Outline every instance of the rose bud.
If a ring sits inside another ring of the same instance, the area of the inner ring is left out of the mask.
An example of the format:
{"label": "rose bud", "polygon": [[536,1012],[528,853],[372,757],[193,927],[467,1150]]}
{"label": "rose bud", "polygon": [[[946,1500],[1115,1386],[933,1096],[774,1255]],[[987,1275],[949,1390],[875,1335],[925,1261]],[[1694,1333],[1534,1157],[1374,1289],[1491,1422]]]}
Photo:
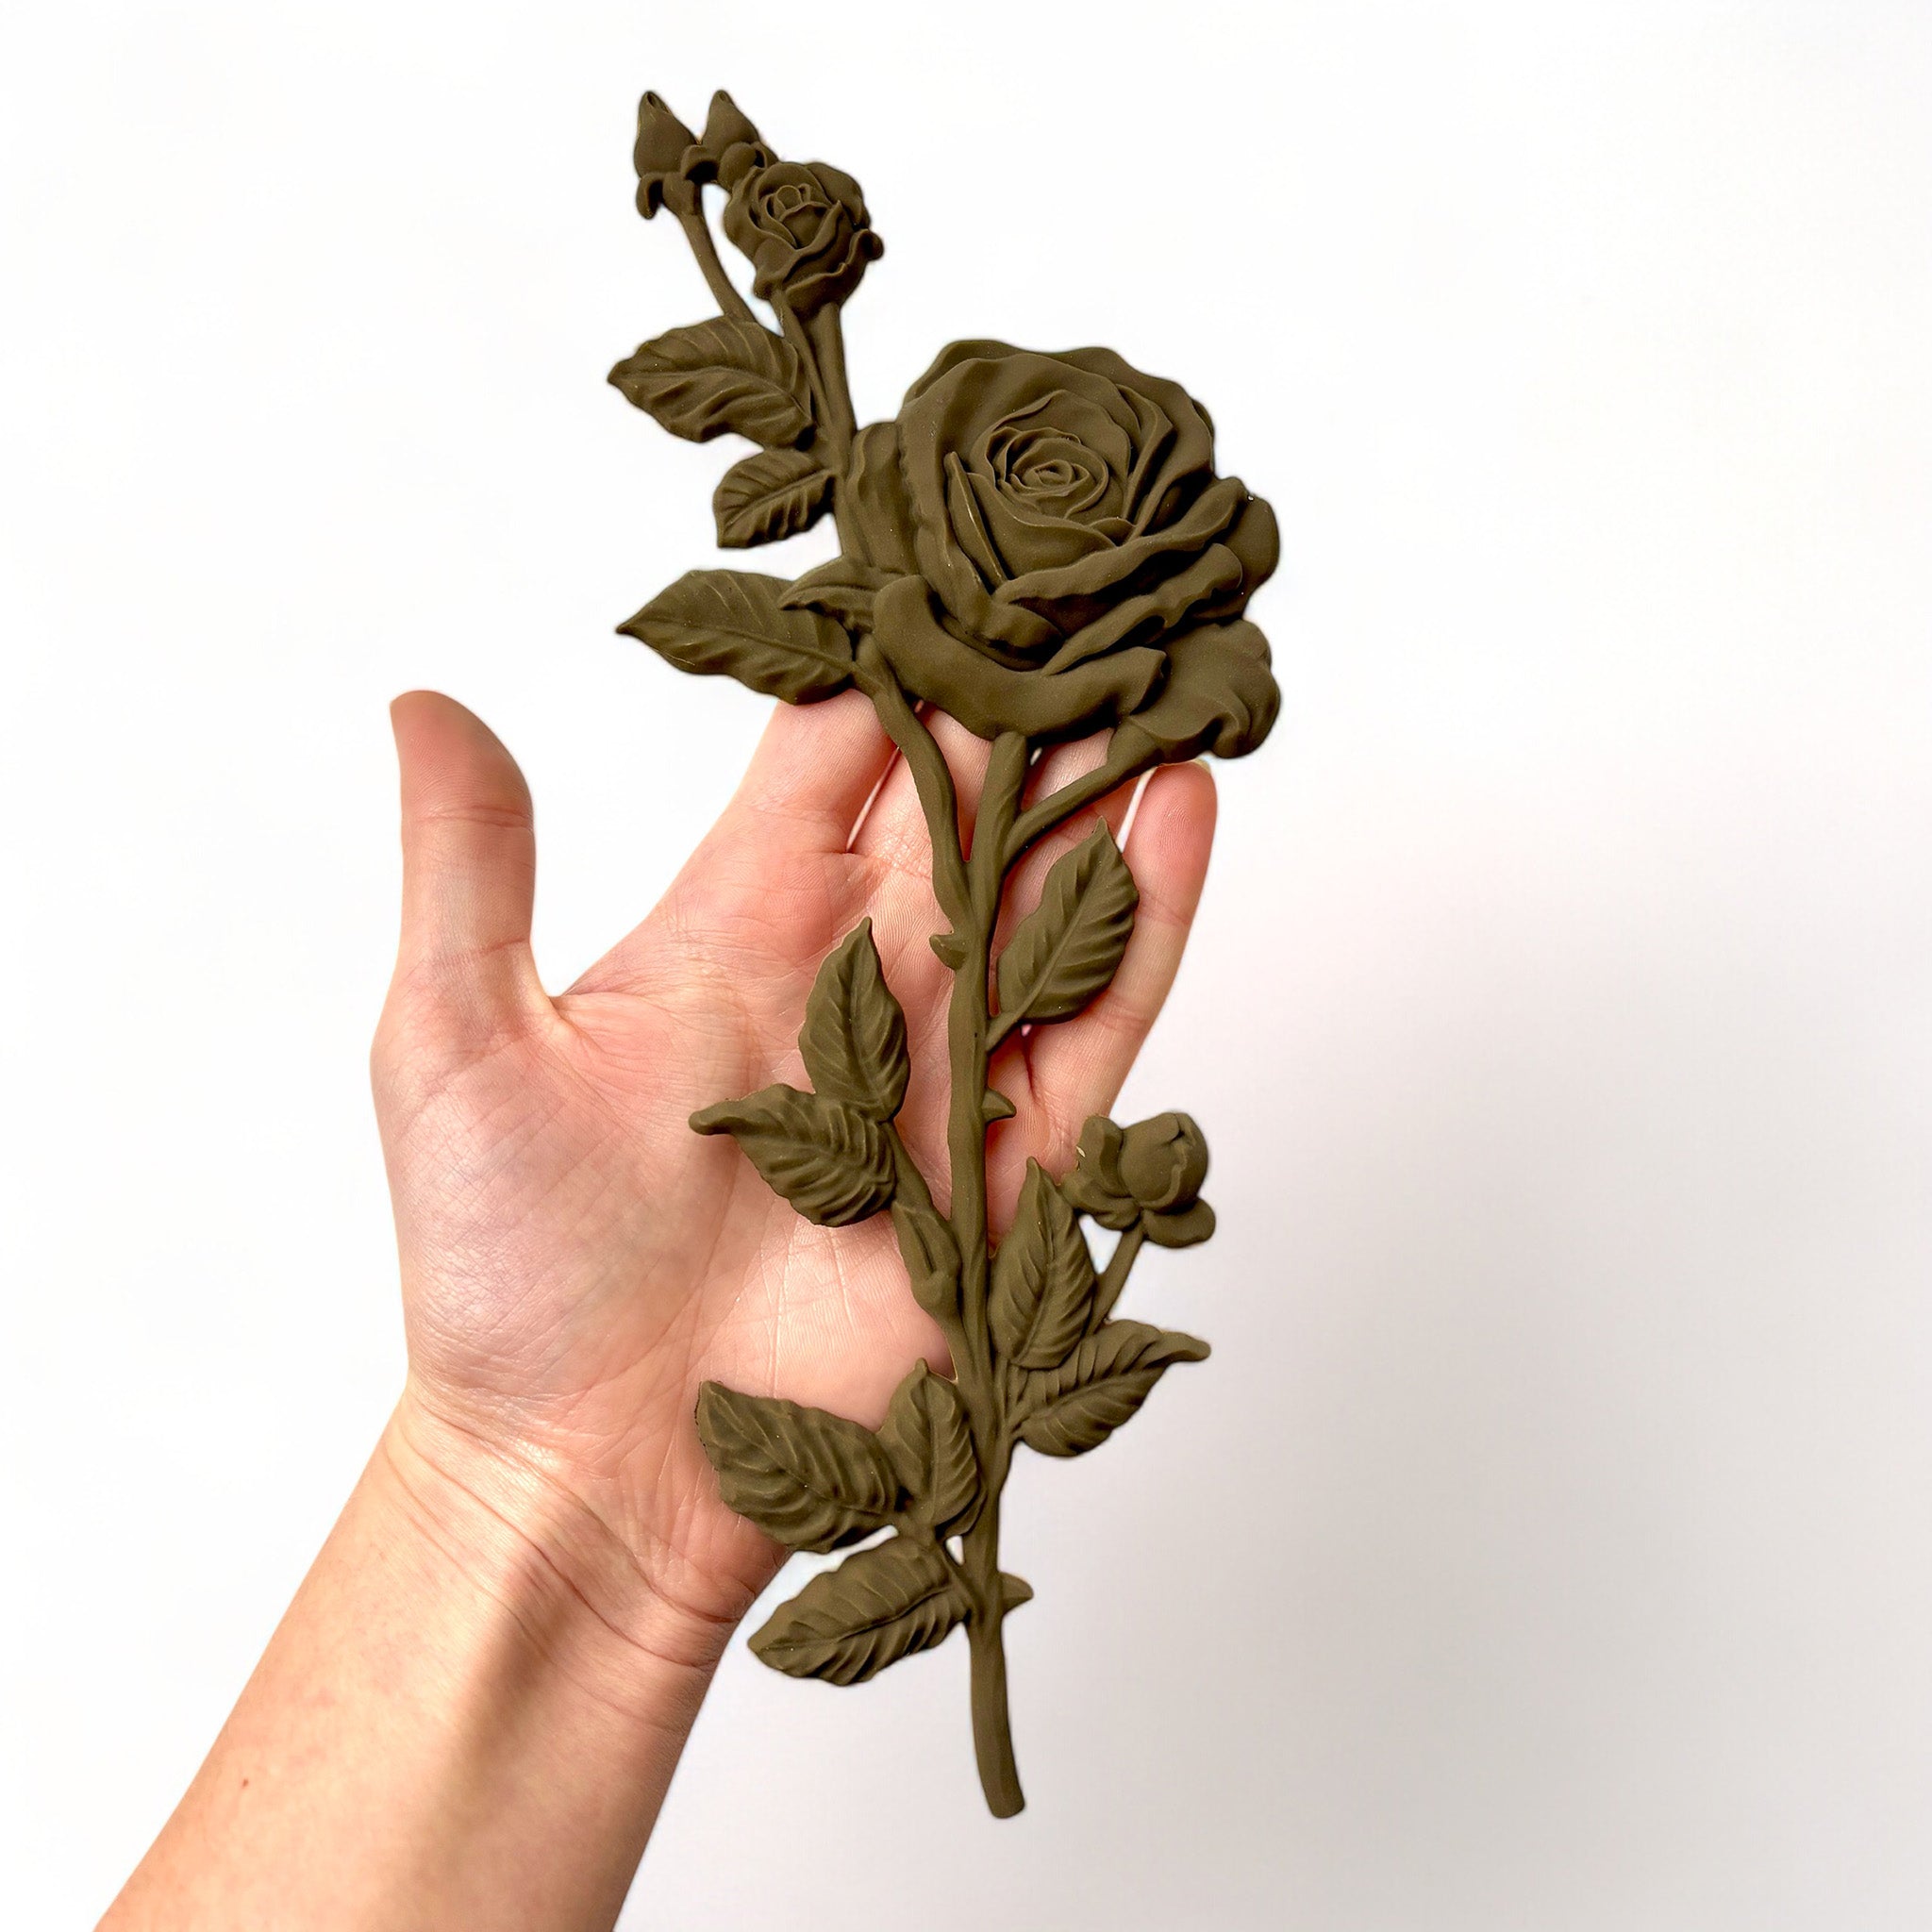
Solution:
{"label": "rose bud", "polygon": [[684,158],[683,171],[687,178],[699,185],[717,179],[728,188],[751,169],[768,164],[773,157],[755,126],[722,89],[713,95],[702,137]]}
{"label": "rose bud", "polygon": [[1124,1129],[1120,1163],[1122,1176],[1128,1190],[1144,1209],[1162,1212],[1188,1208],[1196,1200],[1208,1168],[1208,1151],[1205,1138],[1190,1116],[1169,1112]]}
{"label": "rose bud", "polygon": [[1155,1244],[1176,1248],[1206,1241],[1214,1229],[1213,1210],[1197,1197],[1208,1169],[1208,1144],[1197,1124],[1186,1114],[1167,1113],[1124,1129],[1106,1117],[1091,1117],[1082,1132],[1076,1167],[1061,1182],[1061,1191],[1072,1205],[1110,1229],[1124,1230],[1138,1224]]}
{"label": "rose bud", "polygon": [[636,200],[640,213],[650,220],[660,206],[670,205],[676,213],[694,192],[686,187],[682,173],[686,155],[696,139],[657,92],[647,91],[640,101],[634,160],[639,178]]}

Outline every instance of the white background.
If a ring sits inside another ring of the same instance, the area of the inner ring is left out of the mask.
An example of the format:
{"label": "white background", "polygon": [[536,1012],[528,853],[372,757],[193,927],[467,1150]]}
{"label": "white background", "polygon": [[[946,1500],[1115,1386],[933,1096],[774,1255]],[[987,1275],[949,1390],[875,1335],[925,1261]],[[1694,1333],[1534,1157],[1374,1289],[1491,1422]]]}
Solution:
{"label": "white background", "polygon": [[9,9],[0,42],[0,625],[5,625],[4,1544],[0,1922],[38,1929],[91,1924],[188,1779],[363,1460],[399,1382],[393,1258],[363,1066],[391,948],[396,862],[386,698],[429,682],[478,708],[526,764],[541,816],[539,961],[559,985],[645,908],[725,796],[764,708],[730,686],[676,678],[610,626],[710,549],[717,450],[674,443],[603,384],[610,361],[705,305],[675,232],[630,210],[630,116],[647,84],[693,119],[724,83],[782,148],[856,172],[890,249],[849,312],[860,411],[881,414],[950,336],[1112,344],[1209,401],[1230,469],[1278,506],[1287,563],[1256,609],[1276,643],[1286,716],[1263,757],[1224,771],[1224,833],[1191,961],[1122,1116],[1184,1105],[1211,1133],[1221,1240],[1148,1264],[1137,1302],[1218,1344],[1102,1457],[1024,1468],[1009,1493],[1011,1563],[1040,1592],[1010,1628],[1025,1817],[993,1825],[975,1795],[958,1644],[848,1693],[783,1681],[734,1647],[672,1793],[625,1924],[1246,1932],[1919,1932],[1932,1914],[1932,21],[1924,5],[1123,6],[560,5],[60,3]]}

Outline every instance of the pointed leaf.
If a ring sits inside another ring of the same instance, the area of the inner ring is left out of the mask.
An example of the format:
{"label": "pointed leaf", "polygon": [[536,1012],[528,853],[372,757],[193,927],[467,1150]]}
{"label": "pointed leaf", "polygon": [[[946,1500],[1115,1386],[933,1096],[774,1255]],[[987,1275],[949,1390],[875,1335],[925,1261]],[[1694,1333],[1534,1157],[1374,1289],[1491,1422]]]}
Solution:
{"label": "pointed leaf", "polygon": [[1048,873],[1039,907],[1023,921],[1000,958],[997,975],[1000,1017],[1006,1030],[1018,1024],[1063,1020],[1074,1014],[1112,981],[1132,932],[1139,891],[1107,825],[1102,823],[1081,845],[1057,861]]}
{"label": "pointed leaf", "polygon": [[993,1341],[1002,1357],[1023,1368],[1043,1370],[1058,1367],[1083,1336],[1097,1284],[1091,1254],[1070,1205],[1038,1163],[1030,1160],[1014,1222],[993,1258],[988,1312]]}
{"label": "pointed leaf", "polygon": [[895,1116],[903,1103],[910,1072],[904,1014],[886,983],[868,918],[825,959],[816,978],[798,1045],[816,1091],[849,1103],[883,1121]]}
{"label": "pointed leaf", "polygon": [[817,1677],[841,1686],[866,1680],[902,1657],[938,1644],[966,1615],[967,1604],[946,1563],[931,1544],[901,1536],[855,1554],[837,1569],[817,1576],[749,1640],[752,1650],[765,1664],[797,1677]]}
{"label": "pointed leaf", "polygon": [[707,1381],[700,1391],[695,1419],[701,1441],[719,1476],[721,1495],[728,1507],[791,1548],[824,1552],[874,1532],[889,1520],[896,1499],[897,1481],[880,1441],[856,1422],[781,1399],[752,1396]]}
{"label": "pointed leaf", "polygon": [[791,449],[761,451],[738,462],[721,479],[712,500],[720,546],[741,548],[788,538],[808,528],[820,518],[831,503],[834,476],[812,457]]}
{"label": "pointed leaf", "polygon": [[667,431],[701,442],[731,431],[771,449],[805,441],[812,430],[808,386],[799,356],[788,341],[755,322],[721,317],[673,330],[646,343],[612,368],[608,379],[632,404],[649,412]]}
{"label": "pointed leaf", "polygon": [[918,1522],[943,1534],[965,1527],[967,1513],[978,1500],[979,1479],[967,1415],[958,1390],[951,1381],[932,1374],[922,1359],[896,1390],[877,1435],[902,1489],[910,1499],[910,1514]]}
{"label": "pointed leaf", "polygon": [[835,622],[816,612],[781,608],[777,600],[785,580],[754,573],[716,570],[688,572],[617,628],[649,645],[676,668],[694,674],[730,675],[755,691],[796,704],[817,702],[842,691],[852,679],[852,640]]}
{"label": "pointed leaf", "polygon": [[842,1225],[876,1213],[891,1203],[896,1183],[892,1157],[877,1121],[844,1102],[798,1091],[781,1083],[737,1101],[720,1103],[691,1116],[691,1126],[700,1134],[731,1133],[771,1187],[811,1221],[824,1225]]}
{"label": "pointed leaf", "polygon": [[1023,1441],[1041,1453],[1063,1457],[1094,1449],[1138,1410],[1164,1372],[1174,1363],[1205,1359],[1208,1344],[1191,1336],[1128,1321],[1114,1321],[1085,1341],[1060,1367],[1027,1377],[1012,1414]]}

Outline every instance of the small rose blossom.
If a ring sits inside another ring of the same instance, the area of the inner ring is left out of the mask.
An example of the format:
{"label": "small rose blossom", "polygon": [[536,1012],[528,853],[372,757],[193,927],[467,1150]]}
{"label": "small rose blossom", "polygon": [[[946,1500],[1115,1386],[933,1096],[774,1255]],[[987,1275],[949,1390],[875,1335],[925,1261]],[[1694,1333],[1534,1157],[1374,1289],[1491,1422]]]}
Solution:
{"label": "small rose blossom", "polygon": [[782,162],[735,167],[721,176],[731,191],[723,219],[726,235],[753,264],[755,293],[763,300],[785,303],[799,316],[808,316],[829,303],[841,303],[856,290],[868,263],[883,255],[883,242],[873,231],[858,183],[824,162]]}
{"label": "small rose blossom", "polygon": [[1208,1167],[1206,1138],[1190,1116],[1170,1111],[1124,1129],[1105,1116],[1091,1117],[1083,1129],[1076,1165],[1060,1185],[1071,1205],[1110,1229],[1124,1231],[1138,1224],[1158,1246],[1183,1247],[1207,1240],[1214,1229],[1213,1210],[1198,1195]]}

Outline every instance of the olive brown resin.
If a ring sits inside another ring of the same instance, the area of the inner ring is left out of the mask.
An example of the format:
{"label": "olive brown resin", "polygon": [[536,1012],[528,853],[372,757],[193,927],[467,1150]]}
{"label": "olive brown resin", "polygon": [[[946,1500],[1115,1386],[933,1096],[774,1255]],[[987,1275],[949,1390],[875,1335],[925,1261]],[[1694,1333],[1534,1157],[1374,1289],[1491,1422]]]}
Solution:
{"label": "olive brown resin", "polygon": [[[1268,646],[1245,608],[1278,558],[1274,512],[1237,479],[1216,475],[1211,420],[1185,390],[1099,347],[1047,353],[978,339],[951,343],[911,387],[896,419],[858,425],[847,389],[841,311],[882,250],[857,181],[827,163],[783,160],[723,92],[697,136],[654,93],[642,97],[635,152],[640,212],[680,223],[720,312],[647,342],[611,371],[611,383],[671,432],[700,442],[729,432],[757,446],[724,474],[713,497],[720,545],[748,549],[834,518],[841,556],[795,579],[723,569],[689,572],[621,626],[683,671],[723,675],[793,705],[864,692],[912,774],[932,840],[937,955],[951,972],[947,1214],[895,1128],[910,1073],[904,1017],[863,923],[823,963],[798,1040],[811,1091],[777,1085],[693,1115],[698,1133],[730,1133],[774,1190],[821,1225],[890,1214],[914,1297],[945,1333],[953,1374],[915,1364],[876,1431],[823,1410],[706,1384],[695,1423],[728,1505],[791,1548],[820,1553],[863,1543],[778,1610],[750,1641],[762,1660],[788,1674],[850,1685],[965,1627],[976,1761],[989,1806],[1001,1817],[1023,1807],[1008,1724],[1002,1620],[1033,1591],[998,1566],[999,1501],[1017,1447],[1063,1457],[1094,1449],[1137,1411],[1170,1365],[1206,1357],[1204,1341],[1112,1313],[1142,1245],[1191,1246],[1212,1233],[1204,1137],[1186,1115],[1087,1124],[1074,1168],[1057,1177],[1030,1165],[1011,1229],[994,1248],[988,1235],[986,1138],[1013,1106],[989,1085],[989,1058],[1017,1029],[1069,1020],[1109,986],[1133,932],[1137,888],[1105,823],[1050,867],[1038,906],[994,948],[1008,880],[1035,843],[1125,783],[1163,762],[1254,751],[1279,708]],[[953,776],[921,708],[943,711],[991,745],[974,831],[962,843]],[[1042,746],[1107,731],[1100,765],[1031,803],[1025,793]],[[762,321],[724,271],[705,207],[707,186],[723,193],[722,225],[777,325]],[[1117,1235],[1105,1267],[1095,1269],[1082,1217]]]}

